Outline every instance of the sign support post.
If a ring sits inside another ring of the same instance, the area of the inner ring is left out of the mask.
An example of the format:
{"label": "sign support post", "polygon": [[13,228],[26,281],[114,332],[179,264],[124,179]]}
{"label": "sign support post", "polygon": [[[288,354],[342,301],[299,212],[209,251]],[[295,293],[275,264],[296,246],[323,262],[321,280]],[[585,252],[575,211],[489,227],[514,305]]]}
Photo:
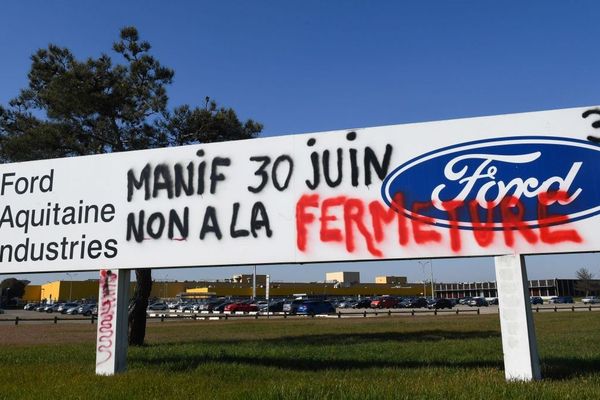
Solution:
{"label": "sign support post", "polygon": [[504,356],[505,376],[507,380],[518,380],[522,381],[541,380],[540,366],[532,312],[529,302],[529,289],[524,256],[519,254],[495,256],[495,268],[499,306],[500,323],[501,327],[502,345]]}
{"label": "sign support post", "polygon": [[125,371],[127,367],[128,329],[128,310],[130,275],[130,270],[100,270],[100,277],[98,311],[96,355],[96,375],[112,375]]}

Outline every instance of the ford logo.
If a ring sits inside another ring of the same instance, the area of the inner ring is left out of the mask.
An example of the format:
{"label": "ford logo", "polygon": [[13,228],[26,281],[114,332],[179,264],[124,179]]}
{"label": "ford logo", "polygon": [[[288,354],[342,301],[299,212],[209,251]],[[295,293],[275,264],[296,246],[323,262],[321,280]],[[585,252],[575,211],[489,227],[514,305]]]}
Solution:
{"label": "ford logo", "polygon": [[[385,179],[381,190],[384,201],[391,207],[411,218],[417,218],[434,225],[449,227],[451,222],[460,229],[473,229],[473,220],[488,222],[487,229],[502,229],[503,212],[499,206],[505,198],[518,202],[519,219],[531,227],[539,227],[539,204],[544,201],[545,215],[554,215],[562,217],[545,220],[544,225],[555,225],[587,218],[600,213],[600,147],[587,141],[560,137],[524,136],[481,140],[447,147],[424,154],[407,162],[393,170]],[[450,217],[447,204],[458,205]],[[399,205],[392,201],[400,193],[403,202]]]}

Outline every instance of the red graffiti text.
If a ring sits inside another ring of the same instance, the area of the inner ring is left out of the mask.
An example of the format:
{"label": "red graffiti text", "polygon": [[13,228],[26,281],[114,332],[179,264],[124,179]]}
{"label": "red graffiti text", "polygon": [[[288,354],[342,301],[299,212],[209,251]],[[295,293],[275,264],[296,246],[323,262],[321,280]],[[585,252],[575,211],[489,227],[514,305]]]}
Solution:
{"label": "red graffiti text", "polygon": [[[114,327],[115,321],[116,291],[116,285],[117,275],[109,270],[101,270],[100,284],[102,289],[102,295],[100,301],[98,328],[97,353],[97,366],[106,363],[112,358],[113,354],[112,350],[114,341],[115,331]],[[103,353],[103,357],[99,356]]]}
{"label": "red graffiti text", "polygon": [[[479,216],[480,207],[477,201],[448,201],[441,204],[442,209],[446,211],[449,228],[443,230],[436,227],[434,218],[423,215],[425,210],[434,206],[432,202],[415,202],[406,207],[403,194],[396,194],[390,208],[378,200],[367,203],[360,199],[344,196],[322,198],[317,194],[303,195],[296,204],[296,218],[297,248],[304,252],[308,250],[309,227],[314,224],[319,224],[319,242],[334,242],[343,244],[348,252],[354,252],[358,241],[362,241],[371,255],[378,257],[384,256],[378,245],[391,235],[396,237],[398,245],[406,246],[412,243],[418,245],[441,244],[446,234],[451,250],[455,253],[460,253],[462,246],[463,235],[472,235],[479,246],[483,248],[488,247],[500,236],[507,247],[515,247],[518,236],[530,244],[542,243],[553,244],[564,242],[582,243],[582,238],[576,230],[564,226],[569,217],[558,215],[549,215],[548,206],[556,202],[569,200],[566,192],[540,193],[538,200],[537,213],[538,219],[535,224],[523,220],[524,206],[518,198],[509,195],[498,204],[488,203],[485,220]],[[468,230],[459,228],[458,211],[467,206],[471,222]],[[502,219],[499,230],[492,220],[494,210],[499,207]]]}

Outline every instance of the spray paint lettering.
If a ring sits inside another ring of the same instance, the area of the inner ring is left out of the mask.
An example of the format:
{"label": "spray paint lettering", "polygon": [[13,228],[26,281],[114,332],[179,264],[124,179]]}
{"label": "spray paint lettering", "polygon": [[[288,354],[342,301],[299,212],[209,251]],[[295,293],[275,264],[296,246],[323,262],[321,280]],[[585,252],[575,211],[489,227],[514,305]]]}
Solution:
{"label": "spray paint lettering", "polygon": [[[296,218],[297,248],[303,252],[308,251],[309,233],[308,226],[319,223],[319,241],[324,243],[331,242],[344,244],[349,253],[355,252],[357,240],[362,240],[371,255],[378,257],[385,257],[378,245],[391,235],[395,235],[398,246],[408,246],[411,242],[417,245],[441,244],[445,234],[453,253],[461,253],[463,235],[472,235],[479,246],[483,248],[490,246],[500,235],[507,247],[514,248],[517,243],[516,237],[520,237],[530,244],[555,244],[565,242],[581,243],[583,239],[576,230],[563,226],[570,221],[566,215],[549,214],[549,205],[568,201],[569,196],[565,191],[538,194],[537,217],[535,223],[524,221],[525,207],[517,197],[507,196],[497,205],[493,202],[488,202],[485,212],[485,219],[481,219],[481,206],[476,199],[469,202],[455,200],[436,204],[432,201],[405,203],[405,196],[401,193],[395,194],[391,208],[377,200],[367,203],[360,199],[343,196],[321,199],[318,194],[305,194],[296,202]],[[436,224],[436,219],[423,213],[433,207],[444,210],[447,215],[445,221],[449,222],[449,228],[440,229]],[[469,231],[459,227],[457,214],[462,209],[467,209],[472,221]],[[501,220],[499,224],[491,219],[495,211],[500,214]],[[388,229],[394,223],[394,228]]]}
{"label": "spray paint lettering", "polygon": [[97,354],[103,354],[104,358],[98,356],[97,366],[101,365],[109,361],[113,356],[113,346],[115,334],[115,321],[116,293],[116,285],[117,275],[110,270],[100,270],[100,283],[102,290],[102,297],[100,300],[100,305],[98,327]]}

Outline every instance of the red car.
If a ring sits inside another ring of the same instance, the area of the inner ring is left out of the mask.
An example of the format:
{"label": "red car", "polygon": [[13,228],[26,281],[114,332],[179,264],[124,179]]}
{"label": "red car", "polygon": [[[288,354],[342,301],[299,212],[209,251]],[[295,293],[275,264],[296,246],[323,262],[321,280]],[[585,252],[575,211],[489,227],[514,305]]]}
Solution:
{"label": "red car", "polygon": [[394,308],[397,306],[398,302],[397,298],[391,297],[383,297],[372,300],[370,304],[371,308]]}
{"label": "red car", "polygon": [[234,303],[227,305],[224,309],[224,311],[235,312],[257,312],[259,307],[255,304],[243,303]]}

